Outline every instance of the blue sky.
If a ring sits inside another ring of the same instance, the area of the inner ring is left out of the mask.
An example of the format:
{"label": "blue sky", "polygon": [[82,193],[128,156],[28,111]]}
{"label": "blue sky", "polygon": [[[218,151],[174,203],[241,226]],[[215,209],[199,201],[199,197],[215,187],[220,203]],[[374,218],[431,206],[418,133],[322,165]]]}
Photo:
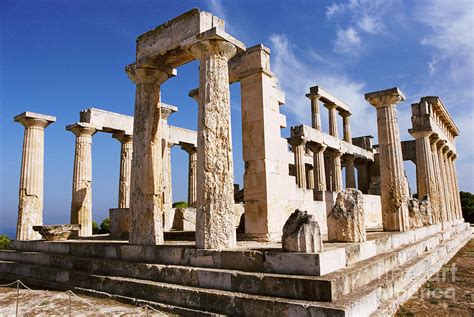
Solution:
{"label": "blue sky", "polygon": [[[15,1],[3,0],[0,4],[0,232],[13,233],[16,222],[23,127],[12,120],[15,115],[27,110],[57,116],[57,122],[47,128],[45,137],[44,223],[67,223],[69,219],[74,148],[74,137],[64,126],[78,121],[80,109],[95,107],[133,115],[134,87],[123,70],[135,57],[135,40],[138,35],[194,7],[212,12],[226,21],[226,30],[249,46],[262,43],[272,50],[272,66],[286,95],[286,104],[281,109],[287,116],[288,126],[309,122],[309,100],[304,97],[310,86],[322,85],[351,106],[353,136],[376,134],[375,110],[362,98],[365,92],[399,86],[408,100],[399,106],[399,121],[403,139],[411,139],[406,130],[410,127],[410,104],[425,95],[439,95],[462,132],[457,141],[459,156],[457,164],[461,190],[474,192],[474,154],[472,149],[474,80],[474,6],[472,1],[383,1],[379,0],[325,1],[86,1]],[[120,144],[110,134],[98,133],[93,138],[93,218],[99,221],[106,217],[109,209],[117,206]],[[177,77],[170,79],[162,88],[162,101],[179,106],[179,112],[170,117],[171,124],[196,130],[197,115],[195,102],[187,96],[189,90],[198,87],[197,62],[179,68]],[[241,146],[239,85],[234,83],[231,87],[233,138],[236,182],[242,184],[243,168]],[[187,154],[178,148],[173,148],[172,159],[174,200],[185,200],[187,189]],[[414,185],[413,166],[406,164],[412,189]]]}

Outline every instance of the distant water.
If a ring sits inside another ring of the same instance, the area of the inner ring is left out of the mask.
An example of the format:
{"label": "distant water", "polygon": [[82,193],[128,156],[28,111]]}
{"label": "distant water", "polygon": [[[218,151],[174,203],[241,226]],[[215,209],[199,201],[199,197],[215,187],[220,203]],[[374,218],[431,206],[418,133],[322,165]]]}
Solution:
{"label": "distant water", "polygon": [[10,239],[14,239],[16,234],[16,228],[14,227],[0,227],[0,235],[3,234],[8,235]]}

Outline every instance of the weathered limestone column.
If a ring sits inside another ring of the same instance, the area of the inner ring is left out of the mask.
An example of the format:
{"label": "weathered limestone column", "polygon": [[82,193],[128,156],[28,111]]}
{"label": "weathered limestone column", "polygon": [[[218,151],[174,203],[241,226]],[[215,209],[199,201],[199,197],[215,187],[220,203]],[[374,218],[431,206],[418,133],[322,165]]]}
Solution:
{"label": "weathered limestone column", "polygon": [[320,96],[318,95],[310,94],[305,95],[311,100],[311,106],[312,124],[312,128],[313,128],[320,131],[322,130],[321,122],[320,107],[319,102]]}
{"label": "weathered limestone column", "polygon": [[352,144],[352,139],[350,125],[349,119],[351,115],[349,112],[342,112],[340,113],[343,119],[343,137],[344,141],[345,141]]}
{"label": "weathered limestone column", "polygon": [[450,170],[447,164],[448,158],[447,159],[447,154],[449,150],[448,144],[444,144],[442,148],[442,160],[444,175],[444,182],[443,182],[446,193],[448,210],[447,208],[447,219],[448,223],[453,221],[454,204],[452,188],[450,182]]}
{"label": "weathered limestone column", "polygon": [[434,214],[439,214],[439,201],[436,180],[435,166],[434,166],[430,144],[430,136],[432,135],[432,131],[420,131],[410,130],[410,134],[415,138],[417,163],[416,166],[417,190],[419,199],[426,195],[429,196],[433,211]]}
{"label": "weathered limestone column", "polygon": [[330,135],[335,137],[338,138],[337,118],[337,109],[336,111],[337,105],[335,104],[328,104],[324,105],[328,108],[329,114],[329,133]]}
{"label": "weathered limestone column", "polygon": [[356,188],[355,172],[354,161],[355,159],[353,155],[347,154],[349,155],[345,155],[345,166],[346,172],[345,170],[346,182],[346,188]]}
{"label": "weathered limestone column", "polygon": [[446,187],[446,175],[444,163],[444,159],[443,150],[445,146],[445,140],[439,139],[437,143],[437,153],[439,168],[440,173],[438,174],[441,191],[442,191],[444,208],[442,209],[441,220],[443,224],[449,222],[448,215],[450,211],[450,206],[449,199],[450,201],[448,190]]}
{"label": "weathered limestone column", "polygon": [[326,150],[327,146],[319,144],[313,143],[309,143],[308,145],[310,149],[313,153],[313,178],[314,176],[313,196],[315,200],[323,200],[324,194],[326,190],[326,180],[324,158],[324,151]]}
{"label": "weathered limestone column", "polygon": [[306,179],[306,173],[304,160],[305,148],[306,140],[300,139],[296,139],[294,140],[290,140],[290,144],[292,145],[294,156],[296,175],[296,182],[299,188],[307,188]]}
{"label": "weathered limestone column", "polygon": [[131,172],[133,149],[133,136],[126,134],[123,132],[113,133],[113,138],[117,139],[121,144],[120,169],[119,179],[118,202],[118,208],[129,208],[130,202],[130,188]]}
{"label": "weathered limestone column", "polygon": [[358,189],[364,194],[368,194],[369,188],[369,176],[370,178],[368,163],[366,160],[364,160],[356,164],[357,172],[358,170],[357,177],[357,181]]}
{"label": "weathered limestone column", "polygon": [[438,137],[434,137],[430,140],[431,144],[432,162],[433,160],[434,171],[437,178],[436,181],[437,200],[438,204],[438,210],[433,209],[433,220],[437,223],[441,223],[444,216],[443,216],[446,212],[446,205],[445,201],[443,185],[440,180],[441,174],[441,170],[440,166],[439,161],[437,146],[439,139]]}
{"label": "weathered limestone column", "polygon": [[331,159],[332,163],[331,165],[332,183],[332,191],[335,192],[339,192],[343,190],[342,181],[342,171],[341,160],[342,152],[338,151],[332,151],[330,155],[331,155]]}
{"label": "weathered limestone column", "polygon": [[[161,124],[162,150],[163,172],[163,195],[164,213],[166,214],[172,207],[173,202],[172,195],[172,182],[171,159],[171,149],[173,146],[173,144],[169,142],[169,130],[168,119],[170,115],[177,110],[167,107],[161,106]],[[164,219],[167,219],[166,215]]]}
{"label": "weathered limestone column", "polygon": [[330,154],[326,155],[325,154],[324,160],[325,172],[326,186],[326,190],[328,191],[332,191],[333,186],[333,182],[332,167],[332,159]]}
{"label": "weathered limestone column", "polygon": [[182,149],[186,151],[189,155],[188,170],[188,206],[193,208],[196,206],[197,190],[197,148],[190,144],[185,144],[187,145],[182,144]]}
{"label": "weathered limestone column", "polygon": [[451,164],[454,154],[451,149],[446,154],[446,165],[448,173],[449,179],[449,186],[451,194],[452,204],[451,216],[451,220],[454,220],[458,218],[457,215],[458,213],[457,208],[456,189],[454,177],[452,168],[452,164]]}
{"label": "weathered limestone column", "polygon": [[219,249],[232,247],[236,245],[236,235],[233,210],[234,204],[232,143],[231,132],[230,102],[228,60],[236,54],[236,47],[229,42],[218,40],[204,40],[192,46],[192,53],[200,61],[199,84],[198,135],[197,164],[197,177],[198,183],[196,209],[196,248]]}
{"label": "weathered limestone column", "polygon": [[312,190],[314,189],[314,167],[312,167],[309,165],[307,165],[307,167],[310,166],[310,167],[306,169],[307,177],[307,189]]}
{"label": "weathered limestone column", "polygon": [[451,163],[451,167],[453,172],[454,182],[455,187],[454,189],[455,191],[457,216],[458,219],[463,218],[462,211],[461,203],[460,199],[459,190],[458,180],[456,167],[455,164],[455,160],[457,157],[457,155],[455,153],[452,157]]}
{"label": "weathered limestone column", "polygon": [[407,204],[409,196],[408,185],[406,181],[402,154],[400,134],[397,117],[396,105],[406,99],[399,89],[395,87],[390,89],[365,94],[365,98],[373,106],[377,109],[377,121],[378,135],[381,169],[381,194],[383,218],[383,228],[387,231],[405,231],[409,229],[409,217]]}
{"label": "weathered limestone column", "polygon": [[76,138],[72,191],[71,214],[71,224],[79,224],[81,227],[78,233],[79,236],[88,236],[92,235],[92,137],[97,131],[94,127],[89,124],[80,122],[66,127],[67,130],[75,134]]}
{"label": "weathered limestone column", "polygon": [[126,71],[130,79],[136,83],[133,137],[133,154],[131,174],[130,220],[130,231],[129,240],[130,244],[151,245],[163,244],[163,238],[162,171],[163,167],[162,156],[162,142],[160,124],[161,116],[160,93],[161,85],[170,77],[174,75],[174,69],[160,69],[156,67],[132,64],[126,67]]}
{"label": "weathered limestone column", "polygon": [[56,117],[29,112],[25,112],[14,117],[14,121],[20,123],[25,127],[24,134],[22,157],[22,162],[20,175],[19,196],[18,215],[16,237],[17,240],[34,240],[41,239],[41,235],[33,230],[33,225],[43,225],[43,188],[44,166],[44,129],[50,124],[56,121]]}

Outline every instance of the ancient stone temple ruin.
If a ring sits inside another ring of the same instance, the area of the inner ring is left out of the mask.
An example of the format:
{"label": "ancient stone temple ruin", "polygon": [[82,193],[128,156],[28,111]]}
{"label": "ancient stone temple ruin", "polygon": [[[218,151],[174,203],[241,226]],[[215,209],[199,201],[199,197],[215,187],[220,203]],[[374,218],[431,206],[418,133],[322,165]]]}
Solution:
{"label": "ancient stone temple ruin", "polygon": [[[412,140],[401,140],[396,107],[404,107],[405,95],[397,87],[364,94],[377,116],[377,144],[373,144],[373,136],[352,136],[350,124],[351,107],[324,88],[324,82],[308,88],[308,106],[311,110],[311,127],[303,124],[287,128],[285,116],[279,110],[287,101],[270,66],[270,50],[262,44],[248,47],[225,31],[224,20],[195,8],[137,37],[136,60],[124,69],[136,87],[133,117],[93,108],[80,111],[79,120],[65,128],[75,136],[75,158],[71,165],[73,176],[69,225],[43,226],[43,193],[44,128],[55,121],[55,117],[27,112],[15,117],[25,128],[19,197],[17,237],[8,250],[0,250],[0,278],[19,278],[44,286],[73,288],[105,293],[133,301],[146,301],[164,310],[183,315],[214,314],[256,316],[358,316],[390,314],[462,247],[472,235],[462,217],[455,161],[456,157],[455,139],[459,131],[439,97],[426,96],[412,106]],[[93,236],[92,231],[92,142],[97,132],[108,133],[121,143],[117,205],[110,209],[111,235]],[[186,93],[198,103],[197,132],[168,124],[168,118],[179,110],[160,98],[169,77],[177,76],[179,67],[194,60],[199,62],[199,87]],[[234,184],[229,85],[240,82],[243,161],[245,165],[243,195]],[[173,209],[171,150],[176,145],[189,154],[188,167],[188,208]],[[410,194],[403,161],[410,160],[416,164],[416,199]],[[323,131],[321,111],[327,111],[329,131]],[[343,136],[339,135],[338,121],[341,117]],[[43,234],[43,240],[33,228]]]}

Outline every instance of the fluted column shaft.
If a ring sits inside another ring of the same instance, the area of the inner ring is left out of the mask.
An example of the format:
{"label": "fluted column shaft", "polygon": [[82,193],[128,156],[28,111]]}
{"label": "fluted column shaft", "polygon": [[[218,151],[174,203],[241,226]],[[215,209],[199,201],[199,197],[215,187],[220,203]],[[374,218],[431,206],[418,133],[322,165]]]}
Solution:
{"label": "fluted column shaft", "polygon": [[129,208],[130,204],[130,194],[131,176],[131,172],[133,149],[133,136],[122,133],[118,133],[113,135],[113,137],[120,141],[121,145],[120,162],[119,186],[118,195],[118,208]]}
{"label": "fluted column shaft", "polygon": [[129,244],[152,245],[162,244],[164,240],[163,233],[163,225],[162,172],[163,168],[162,151],[162,141],[160,125],[161,115],[160,95],[161,85],[172,75],[172,70],[164,70],[153,67],[130,64],[126,69],[128,76],[136,85],[133,138],[133,154],[131,174],[130,210],[131,223],[129,238]]}
{"label": "fluted column shaft", "polygon": [[305,140],[296,140],[293,142],[292,140],[292,145],[294,156],[296,176],[296,182],[299,188],[306,188],[307,184],[306,183],[306,173],[304,160],[305,148]]}
{"label": "fluted column shaft", "polygon": [[307,182],[307,189],[313,190],[314,188],[314,168],[312,167],[307,169],[307,176],[306,174]]}
{"label": "fluted column shaft", "polygon": [[191,145],[187,146],[181,146],[188,154],[188,206],[193,208],[196,206],[197,192],[197,148]]}
{"label": "fluted column shaft", "polygon": [[332,191],[335,192],[339,192],[343,190],[342,181],[342,171],[341,160],[342,152],[336,151],[335,151],[331,153],[331,157],[332,165],[331,163],[332,185]]}
{"label": "fluted column shaft", "polygon": [[358,188],[362,193],[367,194],[368,194],[369,186],[369,177],[368,164],[365,160],[355,165],[358,171],[357,176],[357,182]]}
{"label": "fluted column shaft", "polygon": [[431,136],[432,132],[430,131],[410,131],[411,135],[415,138],[416,152],[417,163],[416,166],[417,191],[420,198],[426,195],[429,196],[432,208],[434,214],[440,214],[439,200],[436,182],[436,175],[435,166],[433,160],[429,137]]}
{"label": "fluted column shaft", "polygon": [[439,166],[440,172],[439,176],[440,178],[439,180],[441,185],[441,189],[443,193],[443,201],[445,208],[443,208],[441,216],[441,221],[444,223],[448,221],[449,221],[449,219],[448,215],[450,211],[450,199],[448,191],[446,184],[446,174],[444,162],[444,158],[443,149],[445,145],[445,141],[441,140],[437,143],[437,147]]}
{"label": "fluted column shaft", "polygon": [[385,231],[405,231],[409,229],[408,200],[409,196],[408,185],[406,181],[402,154],[400,134],[397,117],[396,105],[406,99],[398,88],[394,88],[386,90],[366,94],[365,97],[377,110],[377,124],[381,170],[381,193],[383,220],[383,226]]}
{"label": "fluted column shaft", "polygon": [[346,182],[346,188],[356,188],[355,170],[354,163],[354,157],[351,155],[346,155],[345,160],[345,164],[346,172],[345,170]]}
{"label": "fluted column shaft", "polygon": [[236,54],[236,47],[228,42],[216,40],[204,40],[192,46],[192,53],[200,61],[199,82],[198,133],[197,166],[197,181],[199,185],[197,189],[196,214],[196,248],[219,249],[232,247],[236,245],[236,235],[233,210],[234,204],[233,171],[230,102],[228,60]]}
{"label": "fluted column shaft", "polygon": [[74,165],[72,191],[71,214],[71,224],[79,224],[81,227],[78,233],[79,236],[88,236],[92,235],[92,136],[96,133],[96,129],[87,125],[88,124],[79,123],[68,127],[67,128],[76,135]]}
{"label": "fluted column shaft", "polygon": [[446,212],[446,206],[444,194],[443,185],[441,179],[441,170],[439,160],[437,147],[437,143],[439,139],[434,139],[431,144],[431,148],[432,158],[434,168],[434,172],[436,176],[436,188],[437,196],[438,210],[433,209],[433,220],[437,223],[442,223],[443,216]]}
{"label": "fluted column shaft", "polygon": [[329,104],[325,106],[328,108],[329,114],[329,134],[337,138],[338,138],[337,118],[337,109],[336,111],[337,106],[334,104]]}
{"label": "fluted column shaft", "polygon": [[313,128],[320,131],[322,130],[321,121],[320,109],[319,100],[320,97],[317,95],[311,95],[309,97],[311,101],[311,105],[312,123],[312,128]]}
{"label": "fluted column shaft", "polygon": [[451,178],[451,172],[450,168],[448,164],[448,156],[449,148],[446,144],[443,148],[443,163],[445,179],[444,186],[445,186],[448,199],[448,203],[449,209],[448,208],[447,218],[450,222],[454,220],[455,205],[454,200],[453,190]]}
{"label": "fluted column shaft", "polygon": [[458,218],[457,213],[458,215],[457,206],[457,202],[456,195],[457,197],[455,182],[452,166],[452,158],[454,155],[452,151],[448,151],[446,154],[446,166],[448,171],[449,177],[449,185],[451,194],[452,204],[451,219],[454,220]]}
{"label": "fluted column shaft", "polygon": [[326,186],[326,176],[324,160],[324,152],[327,147],[326,146],[314,143],[310,143],[309,146],[310,149],[313,153],[313,179],[314,177],[313,184],[314,184],[313,189],[313,195],[315,200],[323,200],[323,193],[327,190]]}
{"label": "fluted column shaft", "polygon": [[51,122],[43,119],[27,117],[20,115],[14,119],[25,127],[24,134],[21,169],[20,176],[19,194],[18,215],[16,237],[17,240],[34,240],[41,239],[41,235],[33,230],[33,226],[43,224],[43,188],[44,166],[44,128],[48,126]]}
{"label": "fluted column shaft", "polygon": [[451,161],[451,166],[453,173],[454,182],[454,186],[456,201],[457,218],[463,218],[462,211],[461,203],[460,198],[460,194],[458,182],[457,172],[455,164],[456,155],[455,153],[452,157]]}
{"label": "fluted column shaft", "polygon": [[350,125],[350,113],[342,113],[343,121],[343,137],[344,141],[345,141],[352,144],[352,139]]}

